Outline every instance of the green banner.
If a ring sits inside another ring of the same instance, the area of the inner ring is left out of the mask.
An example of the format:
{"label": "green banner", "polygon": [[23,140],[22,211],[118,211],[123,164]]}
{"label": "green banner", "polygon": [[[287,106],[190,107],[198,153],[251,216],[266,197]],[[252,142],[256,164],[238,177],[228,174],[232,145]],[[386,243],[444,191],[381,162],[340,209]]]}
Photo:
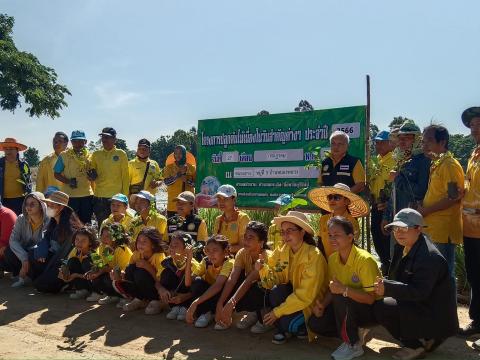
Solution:
{"label": "green banner", "polygon": [[[336,130],[342,130],[350,136],[349,153],[360,158],[364,161],[366,112],[366,106],[350,107],[301,112],[217,119],[198,120],[197,188],[197,207],[215,207],[214,193],[220,184],[231,184],[237,189],[238,197],[237,206],[247,208],[271,208],[274,204],[267,202],[275,199],[282,194],[291,194],[304,187],[315,188],[319,169],[305,167],[313,162],[315,149],[320,147],[322,154],[329,149],[329,135]],[[307,208],[316,208],[312,203]]]}

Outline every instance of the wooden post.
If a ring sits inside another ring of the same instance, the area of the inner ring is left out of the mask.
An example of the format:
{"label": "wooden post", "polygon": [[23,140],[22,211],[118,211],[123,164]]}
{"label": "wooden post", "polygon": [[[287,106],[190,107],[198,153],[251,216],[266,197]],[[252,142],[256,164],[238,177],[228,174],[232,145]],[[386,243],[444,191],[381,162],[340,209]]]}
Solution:
{"label": "wooden post", "polygon": [[[369,168],[370,160],[370,113],[370,76],[366,75],[367,96],[366,119],[366,131],[365,154],[365,166],[367,170]],[[367,252],[371,252],[371,231],[370,212],[365,219],[366,226]]]}

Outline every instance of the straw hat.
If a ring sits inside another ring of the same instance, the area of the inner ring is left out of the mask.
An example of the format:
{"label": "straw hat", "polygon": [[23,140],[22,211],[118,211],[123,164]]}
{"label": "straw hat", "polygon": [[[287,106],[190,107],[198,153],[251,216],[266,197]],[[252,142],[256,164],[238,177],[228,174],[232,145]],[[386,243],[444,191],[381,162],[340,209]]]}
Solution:
{"label": "straw hat", "polygon": [[308,193],[308,198],[317,206],[327,211],[331,212],[330,205],[329,207],[327,196],[331,194],[338,194],[350,200],[350,204],[348,206],[350,213],[353,217],[361,217],[365,216],[369,213],[369,209],[367,203],[359,196],[351,192],[350,188],[346,184],[338,183],[333,186],[329,187],[324,187],[316,188],[312,190]]}
{"label": "straw hat", "polygon": [[273,221],[279,228],[283,222],[289,222],[294,224],[300,227],[312,235],[314,234],[314,230],[313,229],[309,224],[307,216],[304,213],[296,211],[289,211],[286,215],[277,217],[274,217]]}
{"label": "straw hat", "polygon": [[63,192],[59,191],[54,191],[56,192],[52,192],[49,196],[49,198],[42,200],[43,202],[48,203],[52,203],[64,206],[69,208],[73,210],[70,206],[68,206],[69,199],[69,195]]}
{"label": "straw hat", "polygon": [[13,147],[18,149],[18,151],[23,151],[27,149],[28,148],[26,145],[16,142],[18,141],[14,138],[5,138],[4,142],[0,142],[0,151],[4,151],[5,148],[11,148]]}

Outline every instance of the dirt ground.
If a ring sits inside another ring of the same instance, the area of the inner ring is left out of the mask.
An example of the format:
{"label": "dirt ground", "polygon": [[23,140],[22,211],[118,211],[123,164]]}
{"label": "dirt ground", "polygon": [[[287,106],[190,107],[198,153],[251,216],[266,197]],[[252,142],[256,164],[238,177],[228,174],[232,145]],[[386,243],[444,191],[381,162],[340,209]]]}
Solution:
{"label": "dirt ground", "polygon": [[[11,280],[7,277],[0,280],[0,358],[5,359],[29,358],[70,359],[148,358],[175,359],[303,359],[326,358],[340,343],[334,339],[322,338],[309,345],[305,340],[292,339],[285,345],[275,345],[271,343],[271,333],[258,336],[235,328],[222,332],[214,331],[212,326],[207,329],[197,329],[184,323],[166,320],[163,314],[152,316],[144,315],[141,311],[126,314],[112,305],[101,306],[77,300],[71,300],[65,295],[46,295],[37,293],[32,287],[17,289],[10,288]],[[429,359],[480,359],[480,354],[471,349],[471,342],[458,338],[451,338],[432,354],[427,355]],[[389,359],[398,347],[391,338],[381,327],[373,329],[373,339],[367,343],[364,359]],[[459,314],[462,324],[468,321],[467,310],[459,307]]]}

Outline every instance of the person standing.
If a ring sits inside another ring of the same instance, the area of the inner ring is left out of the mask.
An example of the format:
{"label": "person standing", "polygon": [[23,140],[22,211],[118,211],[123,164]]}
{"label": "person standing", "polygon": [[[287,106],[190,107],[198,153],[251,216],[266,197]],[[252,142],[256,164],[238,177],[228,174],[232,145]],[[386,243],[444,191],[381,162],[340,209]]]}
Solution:
{"label": "person standing", "polygon": [[135,159],[130,160],[128,165],[129,169],[129,178],[130,186],[129,195],[135,194],[142,190],[146,190],[152,194],[156,194],[161,183],[161,170],[157,162],[150,158],[151,144],[147,139],[140,139],[138,143],[136,155]]}
{"label": "person standing", "polygon": [[54,151],[50,154],[44,157],[41,161],[39,165],[36,181],[36,191],[40,192],[45,193],[49,186],[55,186],[60,189],[62,183],[55,177],[54,172],[54,167],[61,152],[65,151],[67,147],[69,140],[68,136],[63,132],[56,132],[52,141]]}
{"label": "person standing", "polygon": [[469,128],[471,134],[477,145],[473,151],[469,160],[466,173],[465,192],[463,200],[463,235],[465,258],[465,265],[467,276],[471,289],[471,295],[469,311],[471,322],[459,331],[461,335],[468,336],[480,333],[480,107],[472,107],[465,110],[462,115],[462,120],[465,126]]}
{"label": "person standing", "polygon": [[2,199],[3,205],[13,210],[18,217],[22,212],[22,208],[25,196],[32,191],[31,176],[31,172],[28,164],[25,160],[20,160],[19,152],[26,150],[27,146],[17,142],[15,138],[6,138],[4,142],[0,142],[0,151],[4,152],[5,156],[0,159],[0,195]]}
{"label": "person standing", "polygon": [[422,204],[418,209],[424,218],[427,227],[425,231],[447,261],[450,276],[455,279],[455,245],[462,243],[462,229],[461,200],[464,184],[464,174],[461,165],[448,150],[449,134],[445,127],[437,125],[430,125],[423,130],[423,146],[424,152],[432,161],[428,189]]}
{"label": "person standing", "polygon": [[341,131],[334,131],[330,137],[330,142],[331,152],[322,162],[318,183],[321,186],[332,186],[338,183],[343,183],[350,187],[351,191],[354,193],[360,193],[365,187],[365,171],[360,159],[349,154],[348,155],[348,150],[350,139],[346,133]]}
{"label": "person standing", "polygon": [[71,135],[72,148],[64,151],[59,156],[54,167],[54,177],[61,183],[60,187],[61,191],[69,195],[69,205],[75,212],[83,223],[90,223],[93,211],[92,206],[92,198],[93,192],[90,181],[87,175],[88,170],[90,167],[90,155],[86,147],[87,139],[84,131],[79,130],[74,130]]}
{"label": "person standing", "polygon": [[126,154],[123,150],[116,148],[115,144],[117,139],[116,134],[116,130],[110,127],[105,127],[100,134],[103,148],[94,152],[91,158],[91,167],[89,173],[89,179],[95,182],[93,202],[93,211],[96,217],[99,226],[110,214],[110,198],[117,193],[128,194],[129,190],[128,158]]}

